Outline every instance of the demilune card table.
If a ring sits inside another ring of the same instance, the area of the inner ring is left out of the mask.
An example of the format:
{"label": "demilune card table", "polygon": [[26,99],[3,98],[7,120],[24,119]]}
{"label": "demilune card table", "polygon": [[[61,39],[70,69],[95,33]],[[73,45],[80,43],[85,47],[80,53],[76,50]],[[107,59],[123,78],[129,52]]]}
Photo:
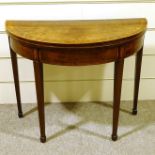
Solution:
{"label": "demilune card table", "polygon": [[14,78],[17,101],[18,109],[18,113],[19,117],[23,117],[21,102],[19,82],[18,71],[17,58],[16,53],[24,57],[33,61],[34,68],[37,97],[38,111],[39,115],[40,133],[41,134],[40,139],[41,142],[46,142],[45,126],[44,105],[44,96],[43,73],[43,63],[54,65],[75,66],[80,66],[104,64],[105,63],[114,62],[114,86],[113,109],[113,117],[112,140],[117,140],[117,133],[119,114],[120,102],[122,79],[123,71],[124,59],[136,53],[134,95],[133,114],[137,114],[137,106],[139,86],[141,67],[143,49],[144,39],[147,23],[146,19],[142,18],[137,18],[133,19],[122,19],[100,20],[81,20],[59,21],[26,21],[18,20],[20,21],[10,20],[6,21],[6,30],[8,35]]}

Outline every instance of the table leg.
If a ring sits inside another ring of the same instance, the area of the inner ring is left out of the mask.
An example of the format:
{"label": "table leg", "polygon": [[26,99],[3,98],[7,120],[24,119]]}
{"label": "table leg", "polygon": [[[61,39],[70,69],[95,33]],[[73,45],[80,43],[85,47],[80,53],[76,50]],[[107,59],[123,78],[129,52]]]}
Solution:
{"label": "table leg", "polygon": [[113,123],[112,140],[115,141],[117,140],[117,131],[118,127],[119,113],[120,104],[121,92],[122,79],[123,73],[124,59],[120,60],[119,60],[115,62],[114,77],[114,96],[113,111]]}
{"label": "table leg", "polygon": [[23,115],[21,103],[20,89],[19,82],[18,68],[17,57],[15,52],[10,48],[11,59],[12,65],[13,74],[15,86],[16,96],[17,101],[18,113],[19,118],[23,117]]}
{"label": "table leg", "polygon": [[45,127],[45,121],[44,106],[44,92],[43,77],[43,64],[40,62],[33,61],[35,62],[33,62],[35,75],[36,89],[37,96],[38,112],[39,116],[40,132],[41,136],[40,137],[40,141],[44,143],[45,141],[46,143]]}
{"label": "table leg", "polygon": [[134,90],[134,100],[132,114],[135,115],[137,114],[137,104],[138,100],[139,86],[140,79],[141,67],[142,62],[143,48],[140,49],[140,50],[136,55],[135,70],[135,75]]}

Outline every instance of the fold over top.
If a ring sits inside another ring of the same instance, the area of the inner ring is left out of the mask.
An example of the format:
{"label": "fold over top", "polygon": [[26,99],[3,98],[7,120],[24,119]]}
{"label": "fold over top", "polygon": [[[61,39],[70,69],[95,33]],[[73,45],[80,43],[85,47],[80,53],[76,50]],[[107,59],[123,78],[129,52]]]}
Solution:
{"label": "fold over top", "polygon": [[142,18],[138,18],[134,19],[124,19],[102,20],[81,20],[59,21],[16,21],[12,20],[6,21],[6,30],[8,34],[18,38],[33,42],[38,44],[39,43],[43,43],[53,45],[58,45],[56,46],[62,45],[66,46],[73,45],[87,45],[94,44],[98,45],[117,40],[122,40],[120,39],[131,37],[131,36],[139,34],[145,31],[147,23],[146,19]]}

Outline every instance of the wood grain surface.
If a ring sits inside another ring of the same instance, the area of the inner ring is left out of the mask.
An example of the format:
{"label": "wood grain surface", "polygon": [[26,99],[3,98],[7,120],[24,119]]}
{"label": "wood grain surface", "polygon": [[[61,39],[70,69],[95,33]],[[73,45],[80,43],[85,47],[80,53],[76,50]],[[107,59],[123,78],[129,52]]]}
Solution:
{"label": "wood grain surface", "polygon": [[76,44],[100,44],[129,37],[145,31],[146,27],[146,23],[147,23],[145,19],[141,18],[142,19],[127,19],[105,20],[96,20],[72,21],[19,21],[7,21],[6,24],[6,29],[8,33],[20,38],[31,41],[44,43],[57,44],[65,44],[69,45]]}

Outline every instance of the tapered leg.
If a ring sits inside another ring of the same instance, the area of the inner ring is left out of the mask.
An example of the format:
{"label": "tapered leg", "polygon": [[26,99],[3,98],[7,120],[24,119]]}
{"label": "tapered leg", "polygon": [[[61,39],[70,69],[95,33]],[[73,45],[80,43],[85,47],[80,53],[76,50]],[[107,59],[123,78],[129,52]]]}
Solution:
{"label": "tapered leg", "polygon": [[143,48],[136,54],[135,70],[135,74],[134,89],[134,100],[132,114],[135,115],[137,114],[137,104],[138,100],[139,86],[140,79],[141,67],[142,62]]}
{"label": "tapered leg", "polygon": [[115,141],[117,140],[117,131],[118,127],[119,113],[120,104],[121,92],[122,79],[123,73],[124,60],[125,59],[121,60],[115,62],[114,77],[114,96],[113,111],[113,123],[112,140]]}
{"label": "tapered leg", "polygon": [[13,72],[14,81],[15,85],[16,97],[17,99],[18,113],[19,118],[23,117],[23,114],[21,104],[20,88],[19,83],[18,67],[17,61],[17,57],[15,52],[12,52],[14,51],[10,48],[11,59]]}
{"label": "tapered leg", "polygon": [[35,78],[36,86],[37,100],[38,108],[39,120],[40,128],[40,132],[41,136],[40,137],[40,141],[44,143],[45,141],[46,143],[45,127],[45,123],[44,108],[44,92],[43,77],[43,64],[39,62],[35,62],[35,61],[33,62],[34,66]]}

